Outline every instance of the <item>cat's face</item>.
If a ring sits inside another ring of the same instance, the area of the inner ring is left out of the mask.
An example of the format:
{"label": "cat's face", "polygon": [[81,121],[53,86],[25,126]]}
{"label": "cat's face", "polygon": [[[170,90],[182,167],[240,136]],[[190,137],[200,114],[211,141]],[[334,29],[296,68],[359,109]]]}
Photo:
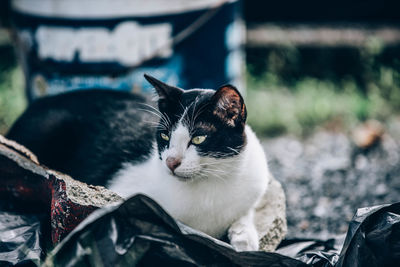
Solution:
{"label": "cat's face", "polygon": [[152,77],[145,75],[146,79],[154,86],[159,96],[158,104],[159,110],[162,115],[157,132],[157,140],[159,156],[167,170],[181,180],[187,181],[211,176],[223,178],[226,169],[234,165],[235,159],[242,150],[246,141],[244,130],[246,115],[246,110],[243,99],[234,86],[226,85],[217,90],[201,89],[184,90],[164,84]]}

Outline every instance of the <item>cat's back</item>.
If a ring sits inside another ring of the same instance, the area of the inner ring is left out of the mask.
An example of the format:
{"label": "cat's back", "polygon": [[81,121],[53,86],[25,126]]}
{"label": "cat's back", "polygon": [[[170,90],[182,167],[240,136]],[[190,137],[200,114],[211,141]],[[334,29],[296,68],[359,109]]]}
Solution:
{"label": "cat's back", "polygon": [[142,95],[106,90],[82,90],[44,98],[35,101],[14,124],[7,135],[7,137],[20,143],[28,148],[38,156],[40,162],[50,167],[64,172],[78,179],[91,184],[105,185],[107,181],[121,166],[122,162],[139,162],[145,160],[151,153],[154,130],[149,124],[156,119],[151,113],[144,111],[149,109],[146,99]]}

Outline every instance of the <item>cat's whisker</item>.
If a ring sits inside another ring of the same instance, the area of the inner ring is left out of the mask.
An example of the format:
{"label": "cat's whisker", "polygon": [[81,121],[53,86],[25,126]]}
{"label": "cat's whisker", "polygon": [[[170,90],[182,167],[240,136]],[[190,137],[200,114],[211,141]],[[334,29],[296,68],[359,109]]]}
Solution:
{"label": "cat's whisker", "polygon": [[182,114],[181,115],[177,114],[178,121],[179,120],[183,122],[185,122],[185,114],[187,113],[188,107],[184,107],[184,106],[179,100],[179,103],[181,107],[183,110]]}
{"label": "cat's whisker", "polygon": [[242,148],[240,147],[236,147],[238,148],[236,149],[230,147],[228,145],[227,148],[231,150],[237,154],[241,153],[237,150],[238,149]]}
{"label": "cat's whisker", "polygon": [[159,110],[155,107],[149,104],[145,103],[139,103],[140,105],[151,108],[152,109],[159,112]]}
{"label": "cat's whisker", "polygon": [[[192,113],[190,124],[189,131],[192,135],[194,127],[194,126],[197,116],[198,112],[199,112],[198,110],[196,111],[197,104],[199,100],[199,99],[197,96],[194,101]],[[199,111],[201,109],[200,107]]]}
{"label": "cat's whisker", "polygon": [[212,166],[216,166],[220,165],[225,167],[227,164],[232,165],[232,163],[242,162],[239,160],[229,160],[231,161],[221,162],[206,163],[202,163],[198,165],[203,167]]}
{"label": "cat's whisker", "polygon": [[144,120],[146,121],[142,121],[148,124],[157,125],[165,127],[167,126],[161,121],[158,122],[154,121],[148,121]]}
{"label": "cat's whisker", "polygon": [[199,173],[198,176],[200,178],[204,180],[209,178],[209,176],[203,173]]}
{"label": "cat's whisker", "polygon": [[157,124],[158,126],[159,122],[146,120],[143,120],[143,122],[150,124]]}
{"label": "cat's whisker", "polygon": [[218,174],[225,175],[229,173],[227,172],[222,170],[216,169],[206,169],[207,172],[208,170],[208,172],[216,175]]}
{"label": "cat's whisker", "polygon": [[204,169],[211,170],[218,170],[216,171],[220,172],[222,171],[218,171],[223,169],[230,168],[228,169],[232,171],[238,169],[241,169],[235,165],[236,166],[231,166],[234,164],[230,163],[229,165],[208,165],[200,166]]}
{"label": "cat's whisker", "polygon": [[138,109],[138,110],[147,112],[161,119],[163,117],[161,115],[153,111],[145,109]]}
{"label": "cat's whisker", "polygon": [[190,129],[190,121],[188,115],[189,108],[190,108],[192,104],[191,103],[188,107],[184,108],[184,111],[181,117],[183,123],[187,125]]}
{"label": "cat's whisker", "polygon": [[164,117],[164,115],[160,113],[158,113],[154,111],[146,109],[139,109],[139,110],[147,112],[157,117],[162,121],[163,121],[167,124],[168,124]]}
{"label": "cat's whisker", "polygon": [[[204,167],[205,169],[213,171],[218,171],[216,172],[228,174],[232,171],[228,172],[226,166],[222,166],[222,168],[221,168],[218,166],[207,166],[209,167]],[[231,170],[233,169],[228,169]]]}
{"label": "cat's whisker", "polygon": [[219,174],[212,171],[206,170],[204,169],[200,172],[205,175],[206,175],[207,178],[213,177],[217,177],[216,178],[224,181],[225,183],[226,181],[226,179],[225,179]]}
{"label": "cat's whisker", "polygon": [[[229,173],[226,171],[221,169],[211,168],[203,168],[203,170],[208,170],[206,171],[214,170],[218,172],[220,172]],[[208,167],[213,165],[204,165],[206,166],[201,166],[204,167]]]}
{"label": "cat's whisker", "polygon": [[149,127],[154,128],[161,130],[167,130],[165,131],[169,130],[164,126],[162,126],[159,124],[153,125],[149,124]]}
{"label": "cat's whisker", "polygon": [[[183,110],[185,110],[186,109],[183,104],[179,101],[179,103]],[[183,113],[185,113],[184,111]]]}
{"label": "cat's whisker", "polygon": [[161,118],[163,122],[166,126],[170,126],[171,124],[171,123],[167,115],[166,114],[162,114],[162,117]]}
{"label": "cat's whisker", "polygon": [[241,161],[242,160],[238,157],[232,158],[234,157],[230,157],[230,158],[219,159],[218,161],[208,162],[200,163],[203,164],[223,164],[235,162]]}
{"label": "cat's whisker", "polygon": [[205,153],[200,155],[207,157],[208,155],[208,157],[212,157],[221,158],[221,160],[225,160],[225,159],[233,157],[238,155],[238,153],[231,152],[227,153],[216,152],[212,153]]}
{"label": "cat's whisker", "polygon": [[196,97],[194,101],[192,112],[191,123],[190,122],[189,132],[192,132],[192,130],[194,126],[194,116],[195,112],[198,99],[198,97]]}
{"label": "cat's whisker", "polygon": [[209,175],[205,176],[208,178],[213,177],[211,178],[216,178],[220,181],[223,181],[221,182],[227,183],[227,180],[225,178],[218,174],[214,172],[209,172],[205,171],[205,175],[206,174],[208,173]]}
{"label": "cat's whisker", "polygon": [[164,113],[163,113],[156,108],[151,105],[144,103],[139,103],[142,105],[146,107],[150,108],[150,110],[148,109],[140,109],[138,110],[146,111],[158,117],[162,121],[164,122],[168,129],[171,124],[172,124],[168,115]]}
{"label": "cat's whisker", "polygon": [[163,125],[165,128],[166,129],[170,128],[170,124],[164,115],[163,115],[160,117],[154,113],[148,110],[147,110],[148,112],[153,114],[158,117],[159,117],[160,121],[159,119],[159,124]]}
{"label": "cat's whisker", "polygon": [[161,125],[159,123],[155,123],[150,121],[143,121],[144,123],[151,126],[155,126],[156,127]]}
{"label": "cat's whisker", "polygon": [[159,130],[163,130],[168,131],[168,127],[163,124],[164,123],[158,122],[160,123],[149,121],[144,121],[144,123],[145,123],[150,127],[155,128]]}
{"label": "cat's whisker", "polygon": [[201,114],[205,109],[208,105],[204,105],[200,107],[197,111],[193,119],[192,120],[193,125],[190,127],[193,128],[189,130],[192,131],[194,127],[194,122],[196,121],[197,117],[201,115]]}
{"label": "cat's whisker", "polygon": [[[160,115],[161,117],[162,115],[162,113],[156,108],[151,105],[143,103],[140,104],[146,107],[151,109],[150,110]],[[147,111],[150,109],[138,109],[141,110]]]}
{"label": "cat's whisker", "polygon": [[[242,164],[230,163],[228,164],[212,164],[200,165],[201,168],[206,170],[215,171],[219,173],[229,174],[230,173],[233,171],[238,170],[242,167],[239,166]],[[229,173],[224,169],[229,169],[230,171]],[[238,163],[240,163],[239,161]]]}
{"label": "cat's whisker", "polygon": [[172,123],[168,115],[164,113],[162,113],[164,118],[167,120],[168,125],[172,125]]}

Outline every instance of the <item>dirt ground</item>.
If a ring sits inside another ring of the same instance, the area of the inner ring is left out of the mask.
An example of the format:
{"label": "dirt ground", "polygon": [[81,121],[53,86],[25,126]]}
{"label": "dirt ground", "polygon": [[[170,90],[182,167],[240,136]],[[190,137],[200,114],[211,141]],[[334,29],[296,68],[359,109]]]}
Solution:
{"label": "dirt ground", "polygon": [[304,140],[288,136],[265,140],[262,142],[268,157],[270,169],[273,174],[282,184],[286,193],[287,203],[288,237],[317,238],[324,239],[346,233],[348,224],[358,208],[400,201],[400,122],[395,122],[390,128],[386,129],[379,142],[370,147],[363,149],[355,145],[353,138],[342,133],[320,131]]}

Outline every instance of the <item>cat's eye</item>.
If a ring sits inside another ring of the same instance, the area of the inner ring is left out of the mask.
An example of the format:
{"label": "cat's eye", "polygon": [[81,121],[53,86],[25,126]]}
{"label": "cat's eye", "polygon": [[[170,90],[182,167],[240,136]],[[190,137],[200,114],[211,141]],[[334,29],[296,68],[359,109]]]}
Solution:
{"label": "cat's eye", "polygon": [[196,145],[198,145],[204,142],[207,136],[205,135],[201,135],[203,136],[196,136],[192,138],[191,142]]}
{"label": "cat's eye", "polygon": [[160,135],[163,140],[168,141],[169,141],[169,136],[163,133],[160,134]]}

